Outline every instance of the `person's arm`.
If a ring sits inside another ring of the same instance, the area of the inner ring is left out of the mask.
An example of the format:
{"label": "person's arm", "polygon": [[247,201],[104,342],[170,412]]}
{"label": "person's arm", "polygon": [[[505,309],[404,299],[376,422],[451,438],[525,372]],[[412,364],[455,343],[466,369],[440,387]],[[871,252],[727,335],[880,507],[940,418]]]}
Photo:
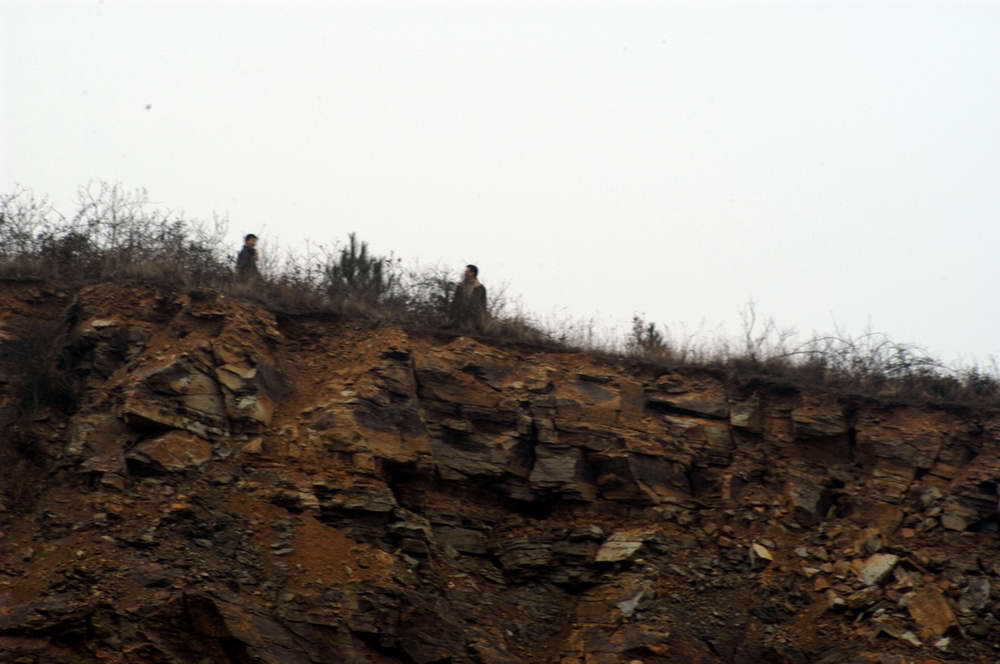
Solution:
{"label": "person's arm", "polygon": [[486,290],[484,286],[480,285],[477,291],[477,307],[480,312],[485,316],[487,311],[487,299]]}

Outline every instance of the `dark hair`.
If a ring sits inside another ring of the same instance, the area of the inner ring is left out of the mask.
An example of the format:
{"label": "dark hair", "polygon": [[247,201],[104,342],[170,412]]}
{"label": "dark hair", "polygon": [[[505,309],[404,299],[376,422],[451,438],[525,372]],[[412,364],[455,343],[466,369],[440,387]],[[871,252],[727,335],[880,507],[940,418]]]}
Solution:
{"label": "dark hair", "polygon": [[479,268],[475,265],[470,264],[465,267],[471,270],[472,270],[474,277],[478,277]]}
{"label": "dark hair", "polygon": [[258,239],[257,235],[250,233],[252,234],[247,234],[244,238],[245,242],[251,239]]}

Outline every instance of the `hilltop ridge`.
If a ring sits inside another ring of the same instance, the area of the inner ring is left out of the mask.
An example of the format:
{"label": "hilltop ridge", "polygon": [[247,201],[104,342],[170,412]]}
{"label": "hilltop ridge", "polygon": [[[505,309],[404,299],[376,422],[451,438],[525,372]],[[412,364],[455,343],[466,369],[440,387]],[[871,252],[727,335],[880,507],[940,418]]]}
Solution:
{"label": "hilltop ridge", "polygon": [[[0,582],[0,660],[20,663],[321,664],[336,662],[421,664],[806,663],[994,662],[1000,643],[1000,513],[1000,414],[848,399],[831,392],[762,384],[736,385],[703,371],[625,364],[585,353],[487,342],[466,336],[423,333],[351,318],[283,315],[212,289],[172,290],[147,286],[95,284],[74,288],[11,281],[0,294],[0,416],[5,424]],[[50,363],[25,362],[25,349],[48,348]],[[59,378],[32,383],[31,368]],[[28,387],[49,398],[25,404]]]}

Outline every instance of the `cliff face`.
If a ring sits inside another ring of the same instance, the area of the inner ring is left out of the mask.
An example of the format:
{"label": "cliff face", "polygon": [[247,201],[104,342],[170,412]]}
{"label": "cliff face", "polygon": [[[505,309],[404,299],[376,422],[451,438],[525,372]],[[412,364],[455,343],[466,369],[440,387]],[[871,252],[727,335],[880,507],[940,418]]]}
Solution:
{"label": "cliff face", "polygon": [[[859,402],[763,385],[734,387],[707,374],[623,367],[586,355],[490,346],[469,338],[421,336],[355,321],[285,318],[210,291],[179,293],[105,285],[68,293],[38,285],[5,285],[0,294],[0,340],[5,374],[0,390],[7,452],[0,546],[0,661],[26,663],[314,664],[327,663],[544,663],[993,662],[1000,644],[998,509],[1000,417]],[[16,350],[41,318],[62,321],[52,342],[80,400],[69,412],[44,408],[14,419],[24,380],[12,373]]]}

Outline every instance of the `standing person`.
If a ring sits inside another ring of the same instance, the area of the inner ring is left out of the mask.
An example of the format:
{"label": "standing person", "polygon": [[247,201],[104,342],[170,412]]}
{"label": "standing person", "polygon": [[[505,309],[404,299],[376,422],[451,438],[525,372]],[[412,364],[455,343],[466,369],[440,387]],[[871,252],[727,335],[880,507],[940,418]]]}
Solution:
{"label": "standing person", "polygon": [[244,239],[244,244],[238,255],[236,265],[237,278],[242,281],[249,281],[261,278],[257,265],[257,254],[256,245],[259,238],[253,234],[247,234]]}
{"label": "standing person", "polygon": [[487,321],[487,302],[486,289],[478,280],[479,267],[470,264],[466,266],[462,281],[457,286],[451,304],[451,324],[463,331],[472,331],[483,332]]}

